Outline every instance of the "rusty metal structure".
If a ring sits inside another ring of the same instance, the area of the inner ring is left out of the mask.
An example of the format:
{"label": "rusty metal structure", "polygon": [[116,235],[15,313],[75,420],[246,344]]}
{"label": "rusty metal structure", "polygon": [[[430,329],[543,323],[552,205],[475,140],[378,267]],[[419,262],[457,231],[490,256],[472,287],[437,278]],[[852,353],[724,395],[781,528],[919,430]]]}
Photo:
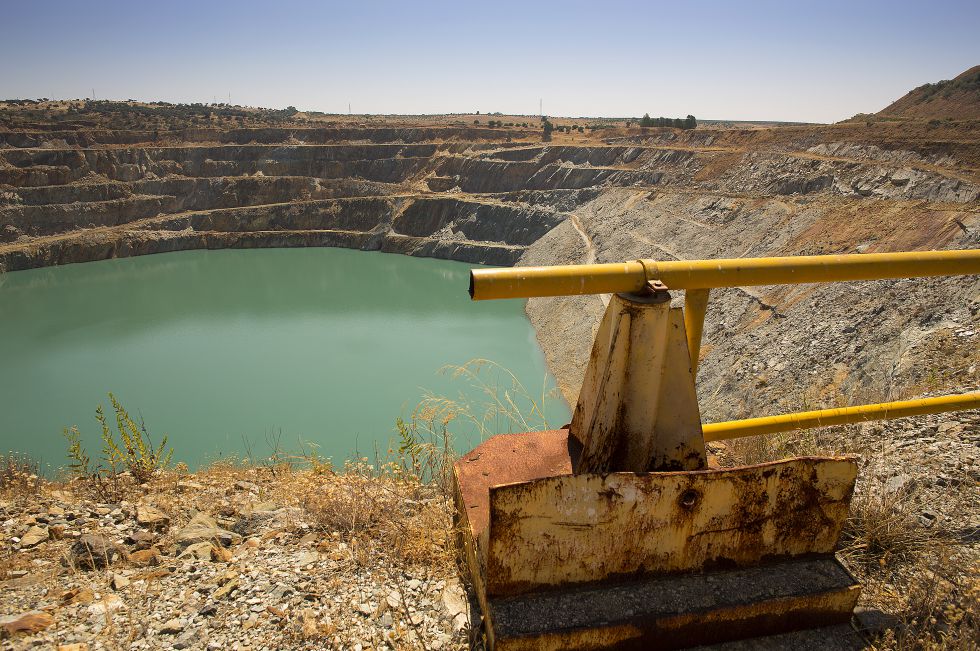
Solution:
{"label": "rusty metal structure", "polygon": [[[720,287],[970,274],[980,274],[980,250],[855,255],[665,262],[642,260],[618,264],[479,270],[471,272],[470,294],[474,300],[614,292],[599,327],[571,424],[559,430],[493,436],[463,457],[454,466],[455,493],[465,565],[483,613],[488,648],[503,651],[533,649],[679,648],[848,622],[861,588],[834,555],[857,475],[855,456],[806,457],[736,468],[711,467],[705,442],[790,430],[980,407],[980,393],[702,424],[694,385],[709,289]],[[685,289],[685,307],[671,307],[671,289]]]}

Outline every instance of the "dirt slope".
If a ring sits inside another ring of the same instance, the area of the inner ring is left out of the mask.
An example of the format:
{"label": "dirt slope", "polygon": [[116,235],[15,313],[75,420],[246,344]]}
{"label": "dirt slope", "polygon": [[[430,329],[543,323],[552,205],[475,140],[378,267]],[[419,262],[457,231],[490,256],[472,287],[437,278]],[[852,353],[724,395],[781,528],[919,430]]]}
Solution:
{"label": "dirt slope", "polygon": [[929,119],[980,119],[980,64],[962,73],[953,79],[926,84],[914,89],[879,112],[878,116]]}

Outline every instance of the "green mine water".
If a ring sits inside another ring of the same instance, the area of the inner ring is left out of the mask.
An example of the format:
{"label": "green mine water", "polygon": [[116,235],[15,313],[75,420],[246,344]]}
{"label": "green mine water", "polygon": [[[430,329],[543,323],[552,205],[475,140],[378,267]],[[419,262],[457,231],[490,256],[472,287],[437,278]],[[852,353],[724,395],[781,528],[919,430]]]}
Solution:
{"label": "green mine water", "polygon": [[[376,447],[384,454],[396,438],[396,418],[408,417],[427,393],[468,401],[472,412],[482,419],[488,398],[479,386],[439,370],[484,357],[512,371],[536,402],[554,387],[520,301],[471,302],[467,294],[469,264],[343,249],[315,248],[181,252],[0,274],[0,450],[27,453],[52,471],[65,463],[64,427],[77,424],[93,459],[100,448],[95,409],[101,402],[112,415],[106,392],[112,391],[134,418],[142,418],[155,442],[168,434],[175,460],[192,466],[228,457],[268,456],[273,440],[292,452],[309,442],[338,465],[359,454],[374,460]],[[506,374],[485,369],[476,378],[517,401],[522,412],[531,411]],[[568,407],[552,392],[543,409],[547,424],[557,428],[569,420]],[[458,420],[450,425],[458,451],[479,443],[479,430]],[[499,415],[488,418],[489,429],[496,432],[519,429]],[[545,427],[539,418],[529,425]]]}

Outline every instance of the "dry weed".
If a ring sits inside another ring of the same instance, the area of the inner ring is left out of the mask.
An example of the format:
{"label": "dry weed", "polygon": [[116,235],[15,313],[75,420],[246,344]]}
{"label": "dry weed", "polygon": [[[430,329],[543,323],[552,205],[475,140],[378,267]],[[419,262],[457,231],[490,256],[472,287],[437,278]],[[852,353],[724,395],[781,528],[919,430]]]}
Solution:
{"label": "dry weed", "polygon": [[724,442],[732,464],[747,465],[764,463],[792,457],[823,455],[835,455],[854,451],[847,446],[847,441],[852,439],[856,426],[843,426],[741,438]]}
{"label": "dry weed", "polygon": [[[423,564],[450,569],[454,560],[451,509],[449,502],[435,486],[420,483],[413,477],[387,472],[378,473],[363,460],[358,463],[349,463],[342,474],[326,476],[305,472],[296,477],[297,500],[321,530],[337,533],[363,555],[379,552],[406,564]],[[390,465],[386,470],[394,470]]]}
{"label": "dry weed", "polygon": [[21,498],[34,496],[39,493],[42,481],[40,477],[40,464],[29,457],[18,453],[9,453],[0,457],[0,494],[7,498]]}
{"label": "dry weed", "polygon": [[876,568],[887,568],[891,565],[913,563],[929,545],[945,542],[948,537],[943,527],[927,528],[918,521],[918,501],[914,496],[915,489],[903,488],[889,491],[882,481],[871,481],[856,491],[851,503],[849,517],[842,532],[839,553],[842,560],[850,567]]}
{"label": "dry weed", "polygon": [[920,558],[906,580],[900,586],[872,584],[866,586],[899,606],[898,625],[883,631],[874,638],[870,647],[883,651],[900,651],[911,649],[930,651],[945,649],[960,651],[974,651],[980,647],[980,565],[975,563],[964,571],[965,579],[951,580],[946,577],[951,563],[958,563],[951,547],[941,546]]}

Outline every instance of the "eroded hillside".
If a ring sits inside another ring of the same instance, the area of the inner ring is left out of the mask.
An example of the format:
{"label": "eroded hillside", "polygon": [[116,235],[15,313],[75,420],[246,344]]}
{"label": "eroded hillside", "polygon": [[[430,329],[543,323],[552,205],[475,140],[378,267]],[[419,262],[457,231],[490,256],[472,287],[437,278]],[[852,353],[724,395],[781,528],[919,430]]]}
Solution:
{"label": "eroded hillside", "polygon": [[945,119],[980,119],[980,66],[974,66],[950,80],[945,80],[934,83],[928,83],[914,89],[879,112],[878,115],[891,118],[912,118],[940,120]]}

